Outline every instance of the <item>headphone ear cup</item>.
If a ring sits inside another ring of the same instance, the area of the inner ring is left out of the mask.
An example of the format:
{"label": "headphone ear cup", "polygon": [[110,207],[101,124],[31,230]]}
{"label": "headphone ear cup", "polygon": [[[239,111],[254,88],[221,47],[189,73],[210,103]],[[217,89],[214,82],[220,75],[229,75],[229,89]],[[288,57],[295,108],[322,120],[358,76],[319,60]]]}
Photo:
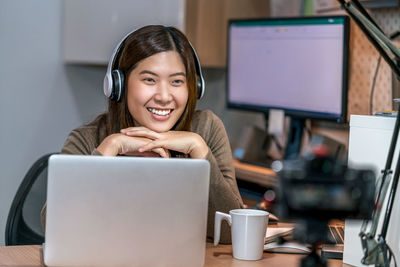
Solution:
{"label": "headphone ear cup", "polygon": [[189,43],[193,52],[195,67],[197,75],[197,98],[200,99],[203,97],[205,90],[205,83],[204,78],[202,72],[201,65],[198,57],[196,51],[190,42]]}
{"label": "headphone ear cup", "polygon": [[113,82],[113,86],[112,93],[110,97],[110,99],[114,100],[118,102],[121,100],[123,94],[124,86],[124,74],[122,71],[118,70],[113,70],[111,73]]}

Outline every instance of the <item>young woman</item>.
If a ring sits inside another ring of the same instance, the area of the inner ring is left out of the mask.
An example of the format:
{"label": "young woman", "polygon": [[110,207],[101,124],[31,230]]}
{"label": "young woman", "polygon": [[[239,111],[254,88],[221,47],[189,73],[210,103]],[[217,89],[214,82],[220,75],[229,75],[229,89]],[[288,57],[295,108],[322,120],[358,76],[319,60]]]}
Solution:
{"label": "young woman", "polygon": [[[146,26],[130,34],[121,44],[112,62],[112,69],[117,70],[124,77],[121,81],[123,88],[119,101],[110,99],[108,103],[108,111],[100,115],[92,122],[71,132],[61,152],[67,154],[82,154],[112,156],[122,155],[135,156],[182,157],[205,159],[209,161],[211,167],[208,218],[207,236],[213,236],[214,221],[215,211],[227,212],[232,209],[242,208],[243,204],[236,183],[229,141],[222,122],[210,111],[195,111],[198,94],[198,77],[196,69],[197,57],[186,37],[177,28],[160,26]],[[221,235],[222,241],[229,242],[230,238],[230,230],[226,227]]]}

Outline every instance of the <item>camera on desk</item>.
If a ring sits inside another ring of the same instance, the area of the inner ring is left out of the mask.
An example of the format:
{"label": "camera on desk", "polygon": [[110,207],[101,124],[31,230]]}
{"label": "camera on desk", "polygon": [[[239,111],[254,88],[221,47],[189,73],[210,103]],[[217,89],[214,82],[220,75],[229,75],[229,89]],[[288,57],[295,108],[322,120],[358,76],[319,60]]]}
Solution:
{"label": "camera on desk", "polygon": [[278,194],[278,213],[282,218],[295,219],[304,222],[306,226],[303,230],[303,236],[300,241],[310,243],[326,241],[327,224],[332,219],[356,218],[359,219],[370,218],[374,207],[375,189],[375,175],[372,170],[362,169],[353,169],[348,167],[346,163],[339,161],[327,155],[317,155],[313,155],[302,158],[277,162],[274,163],[274,168],[278,172],[280,184]]}

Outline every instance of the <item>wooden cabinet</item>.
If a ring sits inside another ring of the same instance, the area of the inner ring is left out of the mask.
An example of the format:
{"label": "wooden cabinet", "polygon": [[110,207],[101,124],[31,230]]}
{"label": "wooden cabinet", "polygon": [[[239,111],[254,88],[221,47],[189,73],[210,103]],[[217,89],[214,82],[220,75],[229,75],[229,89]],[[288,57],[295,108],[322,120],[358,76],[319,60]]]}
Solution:
{"label": "wooden cabinet", "polygon": [[186,35],[195,47],[200,59],[202,66],[209,67],[226,67],[226,54],[227,28],[229,19],[252,18],[261,18],[269,16],[269,0],[186,0]]}
{"label": "wooden cabinet", "polygon": [[196,49],[203,67],[223,67],[226,63],[226,49],[227,27],[228,20],[232,18],[251,18],[269,16],[269,0],[143,0],[64,0],[64,30],[63,34],[64,56],[65,62],[70,63],[107,65],[114,48],[127,33],[135,29],[148,24],[158,24],[171,25],[183,30]]}

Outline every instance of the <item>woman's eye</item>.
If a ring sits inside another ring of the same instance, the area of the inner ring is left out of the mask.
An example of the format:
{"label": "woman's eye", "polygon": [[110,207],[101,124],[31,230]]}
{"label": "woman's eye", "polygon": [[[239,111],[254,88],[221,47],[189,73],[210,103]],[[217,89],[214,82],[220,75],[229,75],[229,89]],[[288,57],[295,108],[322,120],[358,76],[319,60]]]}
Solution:
{"label": "woman's eye", "polygon": [[147,83],[153,83],[156,81],[152,78],[144,78],[143,81],[145,81]]}
{"label": "woman's eye", "polygon": [[178,80],[173,80],[172,83],[174,85],[180,85],[184,83],[184,81],[182,80],[176,79]]}

